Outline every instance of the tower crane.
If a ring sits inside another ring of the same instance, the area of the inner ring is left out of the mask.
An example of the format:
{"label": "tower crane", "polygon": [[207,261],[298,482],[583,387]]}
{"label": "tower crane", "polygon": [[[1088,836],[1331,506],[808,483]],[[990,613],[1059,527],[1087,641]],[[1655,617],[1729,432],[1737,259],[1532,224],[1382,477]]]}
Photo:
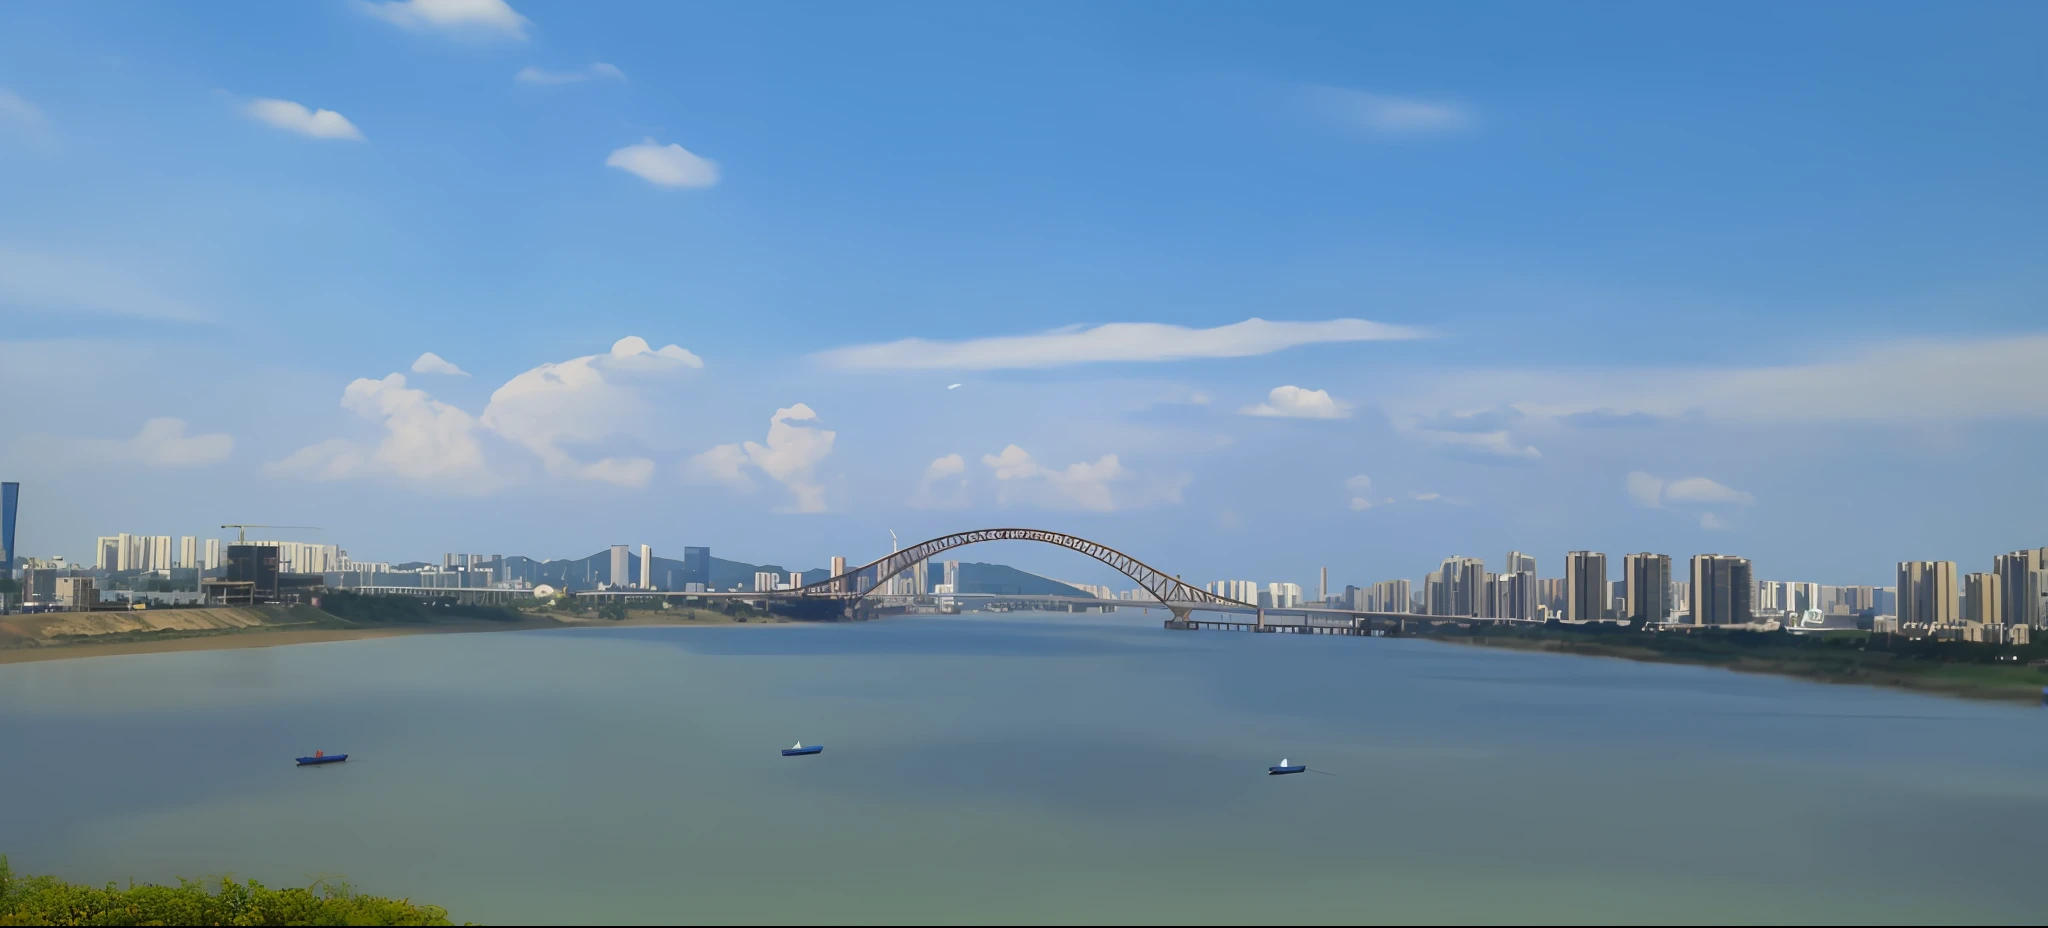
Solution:
{"label": "tower crane", "polygon": [[309,530],[320,530],[320,527],[306,526],[251,524],[222,524],[221,529],[234,528],[238,530],[237,544],[246,544],[246,527]]}

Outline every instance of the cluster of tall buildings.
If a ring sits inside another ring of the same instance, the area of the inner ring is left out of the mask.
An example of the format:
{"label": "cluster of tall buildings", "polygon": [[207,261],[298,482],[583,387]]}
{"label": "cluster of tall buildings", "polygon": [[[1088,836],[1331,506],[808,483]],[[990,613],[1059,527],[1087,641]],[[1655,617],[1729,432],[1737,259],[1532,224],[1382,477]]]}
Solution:
{"label": "cluster of tall buildings", "polygon": [[1226,580],[1207,583],[1204,588],[1210,593],[1240,602],[1268,608],[1288,608],[1302,606],[1304,601],[1302,588],[1297,584],[1289,582],[1269,582],[1262,587],[1257,581]]}
{"label": "cluster of tall buildings", "polygon": [[156,536],[122,533],[112,536],[101,536],[96,539],[95,554],[95,569],[107,571],[166,571],[174,569],[214,570],[222,566],[221,541],[216,538],[200,538],[196,536]]}
{"label": "cluster of tall buildings", "polygon": [[1900,627],[1989,626],[2048,628],[2048,547],[2015,551],[1994,557],[1991,570],[1959,577],[1956,561],[1902,561],[1897,564],[1897,598],[1896,621]]}

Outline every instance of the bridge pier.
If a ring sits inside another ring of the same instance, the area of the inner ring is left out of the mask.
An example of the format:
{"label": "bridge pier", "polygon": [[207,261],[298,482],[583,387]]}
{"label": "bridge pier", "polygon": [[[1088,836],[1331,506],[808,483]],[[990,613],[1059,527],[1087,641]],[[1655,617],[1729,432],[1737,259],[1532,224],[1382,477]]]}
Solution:
{"label": "bridge pier", "polygon": [[1265,612],[1262,608],[1257,610],[1256,615],[1256,623],[1254,631],[1258,633],[1274,633],[1276,629],[1267,625],[1265,616]]}
{"label": "bridge pier", "polygon": [[1196,626],[1189,621],[1190,609],[1168,607],[1171,615],[1164,625],[1168,630],[1195,630]]}

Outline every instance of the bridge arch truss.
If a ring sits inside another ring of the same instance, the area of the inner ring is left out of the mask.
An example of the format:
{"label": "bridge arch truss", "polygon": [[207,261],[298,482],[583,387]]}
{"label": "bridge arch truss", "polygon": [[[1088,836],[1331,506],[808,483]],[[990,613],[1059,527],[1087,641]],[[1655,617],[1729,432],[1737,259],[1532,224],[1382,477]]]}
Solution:
{"label": "bridge arch truss", "polygon": [[789,591],[788,595],[811,597],[831,597],[858,600],[878,591],[888,580],[918,564],[954,548],[989,541],[1027,541],[1049,544],[1078,552],[1094,558],[1130,578],[1161,604],[1177,612],[1200,608],[1234,611],[1257,610],[1256,606],[1231,599],[1188,584],[1107,545],[1063,533],[1028,528],[995,528],[956,533],[924,541],[842,574]]}

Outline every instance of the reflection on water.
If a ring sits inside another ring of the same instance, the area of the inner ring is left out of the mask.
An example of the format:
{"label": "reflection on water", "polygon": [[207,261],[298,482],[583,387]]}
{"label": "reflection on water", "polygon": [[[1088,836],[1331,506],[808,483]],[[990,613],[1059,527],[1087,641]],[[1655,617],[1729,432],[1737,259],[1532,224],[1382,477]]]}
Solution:
{"label": "reflection on water", "polygon": [[[341,873],[368,890],[432,901],[476,922],[1419,922],[2036,921],[2047,897],[2035,861],[2048,818],[2041,711],[1680,667],[1389,640],[1165,632],[1154,617],[904,618],[862,625],[590,630],[448,636],[0,665],[0,848],[21,868],[92,882],[232,872],[283,885]],[[1335,776],[1268,778],[1264,769],[1285,755]],[[290,759],[317,749],[350,752],[347,765],[299,770]],[[799,740],[828,745],[822,756],[782,759],[778,749]]]}

